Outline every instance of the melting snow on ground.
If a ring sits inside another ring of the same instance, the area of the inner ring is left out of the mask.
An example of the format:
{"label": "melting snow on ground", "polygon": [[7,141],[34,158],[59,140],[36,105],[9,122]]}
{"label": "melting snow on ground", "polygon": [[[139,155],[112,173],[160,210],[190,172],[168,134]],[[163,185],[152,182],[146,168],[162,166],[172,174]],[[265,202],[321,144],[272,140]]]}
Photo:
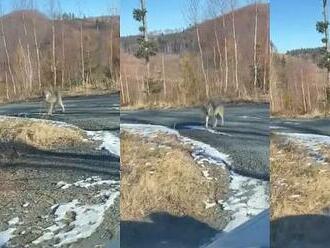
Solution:
{"label": "melting snow on ground", "polygon": [[16,225],[21,223],[19,223],[19,217],[16,217],[8,221],[9,228],[8,229],[4,231],[0,231],[0,247],[2,247],[6,245],[14,236],[13,233],[17,230]]}
{"label": "melting snow on ground", "polygon": [[241,118],[246,119],[253,119],[260,120],[263,118],[252,116],[241,116]]}
{"label": "melting snow on ground", "polygon": [[101,143],[100,149],[104,148],[108,150],[111,153],[119,157],[120,155],[120,138],[108,131],[87,131],[87,134],[94,140],[103,142]]}
{"label": "melting snow on ground", "polygon": [[222,135],[227,136],[233,136],[233,135],[223,132],[217,131],[213,129],[200,126],[186,126],[186,128],[197,130],[207,131],[211,133]]}
{"label": "melting snow on ground", "polygon": [[[268,182],[248,177],[242,176],[231,171],[230,172],[231,181],[229,187],[229,198],[221,202],[225,210],[228,210],[231,214],[232,218],[224,230],[228,232],[239,226],[269,207],[268,200]],[[121,130],[122,130],[148,137],[155,137],[160,133],[164,133],[174,135],[176,135],[183,143],[192,145],[193,150],[192,155],[197,162],[197,163],[206,162],[215,165],[226,167],[232,163],[229,155],[220,152],[216,149],[205,143],[182,136],[175,130],[159,125],[133,124],[121,124]],[[206,202],[205,203],[206,208],[213,206],[212,203]]]}
{"label": "melting snow on ground", "polygon": [[63,189],[67,189],[73,186],[84,188],[89,188],[100,185],[116,185],[117,181],[111,180],[103,180],[98,176],[95,176],[82,180],[76,182],[71,184],[63,181],[58,182],[57,185],[59,188]]}
{"label": "melting snow on ground", "polygon": [[320,151],[322,147],[322,146],[326,146],[330,147],[330,136],[313,134],[299,133],[292,133],[276,132],[277,135],[279,135],[287,137],[290,141],[300,145],[303,145],[309,151],[311,156],[316,159],[317,162],[325,163],[325,159],[323,156]]}
{"label": "melting snow on ground", "polygon": [[59,182],[58,185],[60,185],[63,190],[73,186],[88,188],[103,184],[102,185],[106,184],[110,185],[109,189],[101,190],[99,194],[95,195],[95,198],[100,198],[100,204],[84,204],[75,198],[73,201],[61,204],[57,204],[51,207],[55,215],[55,223],[44,230],[44,234],[37,239],[33,241],[33,244],[39,244],[52,239],[60,241],[54,247],[61,247],[66,244],[71,244],[83,238],[87,238],[97,230],[97,229],[102,223],[107,210],[113,205],[116,198],[119,197],[119,182],[107,180],[103,180],[98,177],[94,177],[71,184],[68,184],[64,182]]}

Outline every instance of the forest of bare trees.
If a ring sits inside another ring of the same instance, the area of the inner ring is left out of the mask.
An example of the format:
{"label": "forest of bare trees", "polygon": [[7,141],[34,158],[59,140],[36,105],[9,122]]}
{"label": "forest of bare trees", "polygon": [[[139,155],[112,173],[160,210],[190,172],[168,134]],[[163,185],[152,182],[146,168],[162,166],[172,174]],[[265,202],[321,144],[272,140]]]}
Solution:
{"label": "forest of bare trees", "polygon": [[[152,57],[150,61],[151,78],[147,79],[139,72],[144,71],[144,62],[134,57],[137,47],[137,36],[121,37],[121,74],[122,104],[127,105],[161,104],[168,105],[183,105],[198,104],[209,98],[217,98],[235,100],[267,100],[269,88],[270,42],[269,33],[269,5],[255,1],[247,6],[241,7],[234,1],[224,0],[206,0],[208,12],[207,18],[202,18],[205,14],[201,5],[203,1],[187,0],[184,16],[189,24],[188,28],[180,32],[152,35],[148,37],[155,42],[158,49],[157,55]],[[150,83],[151,92],[147,95],[143,86],[146,81]]]}
{"label": "forest of bare trees", "polygon": [[12,10],[7,15],[1,10],[0,23],[0,97],[1,102],[24,99],[39,96],[43,88],[55,87],[73,91],[77,89],[89,89],[116,90],[119,76],[120,59],[119,36],[119,18],[116,13],[110,13],[106,16],[94,17],[86,17],[81,14],[63,12],[57,1],[49,0],[48,5],[48,11],[42,12],[30,1],[16,1]]}
{"label": "forest of bare trees", "polygon": [[275,51],[272,53],[271,72],[271,83],[270,94],[271,110],[273,115],[297,116],[299,115],[318,116],[322,116],[327,114],[326,96],[327,76],[326,70],[322,69],[315,63],[313,59],[316,56],[306,56],[305,49],[300,52],[296,51],[285,54],[281,54]]}
{"label": "forest of bare trees", "polygon": [[311,49],[297,49],[292,51],[288,51],[285,55],[277,52],[275,46],[272,46],[273,50],[271,64],[271,88],[270,93],[271,111],[273,115],[296,116],[316,117],[317,116],[327,116],[330,112],[330,52],[329,39],[328,4],[327,0],[322,0],[322,14],[323,20],[317,21],[315,26],[318,33],[322,34],[321,42],[324,46]]}

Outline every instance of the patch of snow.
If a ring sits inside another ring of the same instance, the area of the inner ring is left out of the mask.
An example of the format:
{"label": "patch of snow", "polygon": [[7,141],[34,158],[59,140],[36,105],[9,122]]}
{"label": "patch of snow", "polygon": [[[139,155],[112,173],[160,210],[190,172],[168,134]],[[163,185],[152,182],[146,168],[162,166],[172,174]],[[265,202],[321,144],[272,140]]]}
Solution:
{"label": "patch of snow", "polygon": [[120,157],[120,138],[108,131],[87,131],[87,134],[94,140],[101,141],[102,143],[100,147],[99,146],[100,149],[104,148],[108,150],[111,153],[119,157]]}
{"label": "patch of snow", "polygon": [[63,181],[59,181],[57,184],[57,187],[63,189],[67,189],[73,185],[68,183],[67,183]]}
{"label": "patch of snow", "polygon": [[102,178],[98,176],[94,176],[83,180],[78,181],[74,183],[67,183],[63,181],[58,182],[57,185],[59,188],[63,189],[67,189],[73,186],[79,187],[82,188],[88,188],[93,187],[99,185],[117,185],[118,183],[117,181],[113,180],[102,180]]}
{"label": "patch of snow", "polygon": [[283,129],[283,127],[277,126],[271,126],[269,127],[272,131],[272,129]]}
{"label": "patch of snow", "polygon": [[299,142],[313,149],[318,148],[319,148],[319,145],[326,145],[330,146],[330,136],[314,134],[302,133],[283,133],[278,132],[277,135],[287,136],[289,138],[293,141]]}
{"label": "patch of snow", "polygon": [[246,119],[254,119],[261,120],[261,118],[260,117],[250,116],[241,116],[241,118]]}
{"label": "patch of snow", "polygon": [[17,227],[16,229],[15,225],[20,224],[20,220],[19,217],[15,217],[8,221],[8,225],[10,226],[7,230],[3,231],[0,231],[0,247],[2,247],[6,245],[14,236],[13,233],[16,231]]}
{"label": "patch of snow", "polygon": [[232,219],[223,231],[229,232],[230,231],[244,223],[267,208],[269,208],[268,197],[268,182],[256,179],[243,176],[237,174],[232,172],[231,177],[232,180],[229,186],[231,195],[227,200],[221,202],[224,208],[232,213]]}
{"label": "patch of snow", "polygon": [[[55,214],[55,224],[45,229],[44,234],[37,239],[31,242],[36,245],[48,240],[55,239],[60,241],[53,247],[61,247],[67,244],[71,244],[78,241],[80,239],[87,238],[95,232],[98,227],[102,224],[106,211],[113,205],[116,198],[119,197],[119,191],[115,192],[111,190],[107,192],[108,199],[103,203],[91,205],[83,205],[76,199],[70,202],[57,205],[59,204],[53,206],[52,209],[56,209]],[[71,212],[75,212],[75,217],[69,225],[72,229],[68,231],[62,230],[66,227],[65,220],[67,220],[67,214]]]}
{"label": "patch of snow", "polygon": [[197,130],[206,131],[211,133],[225,136],[229,136],[232,137],[233,135],[227,133],[214,130],[215,129],[208,128],[201,126],[186,126],[186,128],[193,129],[193,130]]}
{"label": "patch of snow", "polygon": [[322,146],[326,146],[330,147],[330,136],[314,134],[302,133],[291,133],[277,132],[274,134],[282,136],[287,137],[288,140],[295,143],[299,145],[303,145],[309,151],[311,156],[318,162],[323,163],[325,163],[325,159],[321,153],[320,154],[320,150]]}
{"label": "patch of snow", "polygon": [[19,217],[14,217],[14,218],[8,221],[8,225],[13,226],[11,225],[15,225],[19,223]]}
{"label": "patch of snow", "polygon": [[203,248],[217,248],[221,247],[242,248],[253,248],[270,247],[270,221],[269,210],[264,210],[256,216],[252,218],[246,222],[242,225],[236,228],[229,232],[224,232],[217,235],[211,244],[203,246]]}
{"label": "patch of snow", "polygon": [[215,207],[217,204],[216,202],[211,203],[208,201],[204,201],[205,207],[205,209],[207,209]]}
{"label": "patch of snow", "polygon": [[6,244],[14,237],[13,233],[15,232],[16,228],[10,228],[4,231],[0,231],[0,247],[5,247]]}
{"label": "patch of snow", "polygon": [[193,150],[192,155],[194,160],[198,161],[207,162],[213,164],[219,165],[224,167],[232,162],[231,161],[229,155],[219,152],[218,150],[211,146],[202,142],[188,138],[188,137],[181,136],[179,132],[175,130],[168,128],[164,126],[157,125],[143,124],[121,124],[121,130],[145,136],[146,137],[151,137],[155,138],[159,133],[163,133],[177,136],[179,140],[185,144],[191,145]]}
{"label": "patch of snow", "polygon": [[22,206],[25,208],[29,206],[31,204],[29,202],[25,202]]}
{"label": "patch of snow", "polygon": [[[248,177],[242,176],[230,170],[229,198],[221,202],[225,210],[229,211],[231,213],[232,219],[228,224],[224,230],[228,232],[239,226],[264,210],[269,208],[268,197],[268,188],[269,184],[268,182]],[[205,143],[182,136],[178,131],[159,125],[135,124],[121,124],[121,130],[126,131],[148,137],[156,137],[158,133],[163,133],[177,136],[180,141],[186,144],[190,144],[193,149],[192,156],[198,163],[203,162],[207,162],[212,165],[217,165],[225,168],[232,163],[229,155],[220,152],[215,148]]]}
{"label": "patch of snow", "polygon": [[203,170],[205,171],[202,171],[204,177],[208,180],[213,180],[213,178],[209,176],[209,171],[207,170]]}

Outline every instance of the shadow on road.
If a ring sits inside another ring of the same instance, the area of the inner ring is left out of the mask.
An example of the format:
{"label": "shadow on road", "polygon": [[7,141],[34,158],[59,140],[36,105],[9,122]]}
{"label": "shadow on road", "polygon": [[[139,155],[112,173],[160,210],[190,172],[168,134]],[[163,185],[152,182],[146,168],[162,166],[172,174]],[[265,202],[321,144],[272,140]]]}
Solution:
{"label": "shadow on road", "polygon": [[187,216],[183,217],[179,217],[173,216],[167,213],[153,213],[148,218],[149,222],[127,221],[121,221],[121,247],[126,248],[197,248],[209,241],[215,236],[218,231],[212,228],[206,224]]}
{"label": "shadow on road", "polygon": [[330,247],[330,216],[322,215],[302,215],[298,216],[290,216],[277,219],[271,222],[271,247],[277,248],[283,247],[298,248],[305,247],[322,248],[326,248]]}
{"label": "shadow on road", "polygon": [[42,150],[20,142],[0,142],[0,166],[14,166],[37,167],[53,168],[72,169],[77,169],[85,171],[100,172],[114,176],[119,178],[119,158],[111,155],[105,154],[101,151],[95,151],[90,153],[84,152],[84,153],[57,151],[50,151]]}

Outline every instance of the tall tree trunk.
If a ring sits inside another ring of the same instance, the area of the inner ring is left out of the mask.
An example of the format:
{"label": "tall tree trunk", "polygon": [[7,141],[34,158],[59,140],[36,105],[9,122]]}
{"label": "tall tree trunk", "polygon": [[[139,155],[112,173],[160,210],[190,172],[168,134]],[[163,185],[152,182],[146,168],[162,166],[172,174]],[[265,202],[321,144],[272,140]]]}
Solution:
{"label": "tall tree trunk", "polygon": [[0,18],[1,25],[1,29],[2,33],[3,41],[4,46],[7,60],[8,68],[10,74],[11,80],[13,87],[14,94],[16,95],[17,91],[16,90],[16,82],[12,71],[10,58],[9,55],[8,51],[6,38],[5,36],[3,22],[2,18]]}
{"label": "tall tree trunk", "polygon": [[232,7],[232,28],[233,34],[234,46],[235,64],[235,78],[236,92],[240,93],[239,92],[239,88],[238,73],[238,49],[236,33],[235,15],[235,10],[233,6]]}
{"label": "tall tree trunk", "polygon": [[163,81],[164,97],[165,100],[167,96],[166,78],[165,69],[165,55],[163,52],[162,57],[162,67]]}
{"label": "tall tree trunk", "polygon": [[203,52],[201,44],[199,30],[198,25],[196,25],[196,31],[198,44],[200,55],[202,71],[204,77],[205,83],[205,87],[206,97],[208,100],[209,96],[209,88],[208,81],[204,65],[203,56]]}
{"label": "tall tree trunk", "polygon": [[41,88],[41,77],[40,60],[40,55],[38,43],[37,36],[36,32],[35,19],[33,19],[33,27],[34,39],[36,52],[37,62],[37,67],[38,81],[39,91]]}
{"label": "tall tree trunk", "polygon": [[[147,43],[149,41],[148,32],[148,30],[147,19],[145,15],[142,19],[142,25],[144,28],[143,33],[144,39]],[[147,83],[147,95],[151,94],[150,93],[149,83],[150,75],[150,62],[149,58],[146,58],[145,63],[146,61],[146,65]],[[141,8],[142,10],[146,9],[146,2],[145,0],[141,0]]]}
{"label": "tall tree trunk", "polygon": [[301,87],[302,91],[303,103],[304,113],[307,113],[307,106],[305,93],[304,82],[303,71],[301,68]]}
{"label": "tall tree trunk", "polygon": [[29,86],[28,75],[29,75],[28,68],[28,64],[24,48],[20,36],[18,39],[19,44],[19,48],[21,52],[22,60],[23,58],[22,65],[23,67],[21,72],[22,76],[23,84],[24,89],[27,91]]}
{"label": "tall tree trunk", "polygon": [[27,29],[25,19],[25,15],[23,11],[22,15],[24,31],[24,33],[26,40],[26,46],[27,56],[28,64],[27,71],[28,83],[30,91],[32,90],[33,74],[33,69],[31,60],[30,51],[30,46],[28,42],[27,31]]}
{"label": "tall tree trunk", "polygon": [[[324,23],[328,24],[328,0],[323,0],[323,11]],[[329,40],[329,31],[328,26],[325,30],[325,36],[326,44],[325,42],[326,50],[329,54],[330,53]],[[327,73],[327,84],[329,88],[330,86],[330,71],[328,68]]]}
{"label": "tall tree trunk", "polygon": [[216,43],[217,49],[219,56],[219,61],[220,77],[218,74],[218,78],[220,78],[219,80],[219,84],[220,92],[221,92],[223,87],[221,77],[222,79],[222,55],[220,47],[218,35],[216,30],[215,29],[215,33]]}
{"label": "tall tree trunk", "polygon": [[61,83],[62,89],[64,88],[65,74],[65,42],[64,35],[63,20],[62,21],[61,32],[62,48],[62,61],[61,78]]}
{"label": "tall tree trunk", "polygon": [[8,79],[7,70],[5,73],[5,78],[6,92],[6,99],[9,100],[9,92]]}
{"label": "tall tree trunk", "polygon": [[217,89],[219,94],[221,91],[222,86],[221,88],[221,86],[219,74],[218,71],[220,70],[216,67],[218,67],[217,62],[217,55],[216,48],[214,45],[213,50],[213,61],[214,67],[216,78],[216,85],[218,86]]}
{"label": "tall tree trunk", "polygon": [[[271,47],[270,42],[269,19],[270,15],[269,6],[268,4],[267,11],[267,26],[266,24],[267,29],[266,30],[268,31],[266,37],[266,52],[264,58],[264,69],[263,74],[264,74],[263,78],[263,82],[264,94],[268,93],[267,92],[267,73],[269,78],[270,77],[270,73],[271,57]],[[269,85],[268,86],[269,88]]]}
{"label": "tall tree trunk", "polygon": [[[56,87],[57,83],[57,75],[56,58],[56,52],[55,29],[55,19],[53,19],[52,22],[52,63],[53,79],[53,86]],[[53,18],[55,18],[54,16]]]}
{"label": "tall tree trunk", "polygon": [[254,38],[254,88],[256,92],[257,86],[258,74],[258,70],[257,53],[257,44],[258,22],[258,5],[256,0],[255,3],[255,21]]}
{"label": "tall tree trunk", "polygon": [[223,21],[224,37],[224,46],[225,52],[224,50],[225,54],[225,88],[224,92],[227,93],[228,87],[228,77],[229,73],[228,58],[228,53],[227,42],[227,38],[225,33],[226,29],[226,24],[225,15],[223,15]]}
{"label": "tall tree trunk", "polygon": [[82,82],[84,86],[85,84],[85,67],[84,56],[84,52],[83,35],[83,29],[82,20],[80,23],[80,42],[81,58],[81,72]]}
{"label": "tall tree trunk", "polygon": [[131,101],[130,97],[128,84],[128,80],[126,72],[124,73],[125,75],[125,80],[126,90],[127,100],[129,104]]}
{"label": "tall tree trunk", "polygon": [[[110,28],[110,47],[109,62],[109,67],[112,77],[113,75],[113,71],[114,73],[113,68],[113,27],[114,25],[111,25]],[[112,24],[112,22],[110,23]]]}
{"label": "tall tree trunk", "polygon": [[124,86],[123,85],[121,73],[120,74],[120,78],[119,78],[121,90],[121,98],[123,102],[124,105],[126,102],[124,90]]}
{"label": "tall tree trunk", "polygon": [[309,109],[311,112],[312,108],[311,97],[310,89],[310,85],[308,84],[307,84],[307,88],[308,100]]}

